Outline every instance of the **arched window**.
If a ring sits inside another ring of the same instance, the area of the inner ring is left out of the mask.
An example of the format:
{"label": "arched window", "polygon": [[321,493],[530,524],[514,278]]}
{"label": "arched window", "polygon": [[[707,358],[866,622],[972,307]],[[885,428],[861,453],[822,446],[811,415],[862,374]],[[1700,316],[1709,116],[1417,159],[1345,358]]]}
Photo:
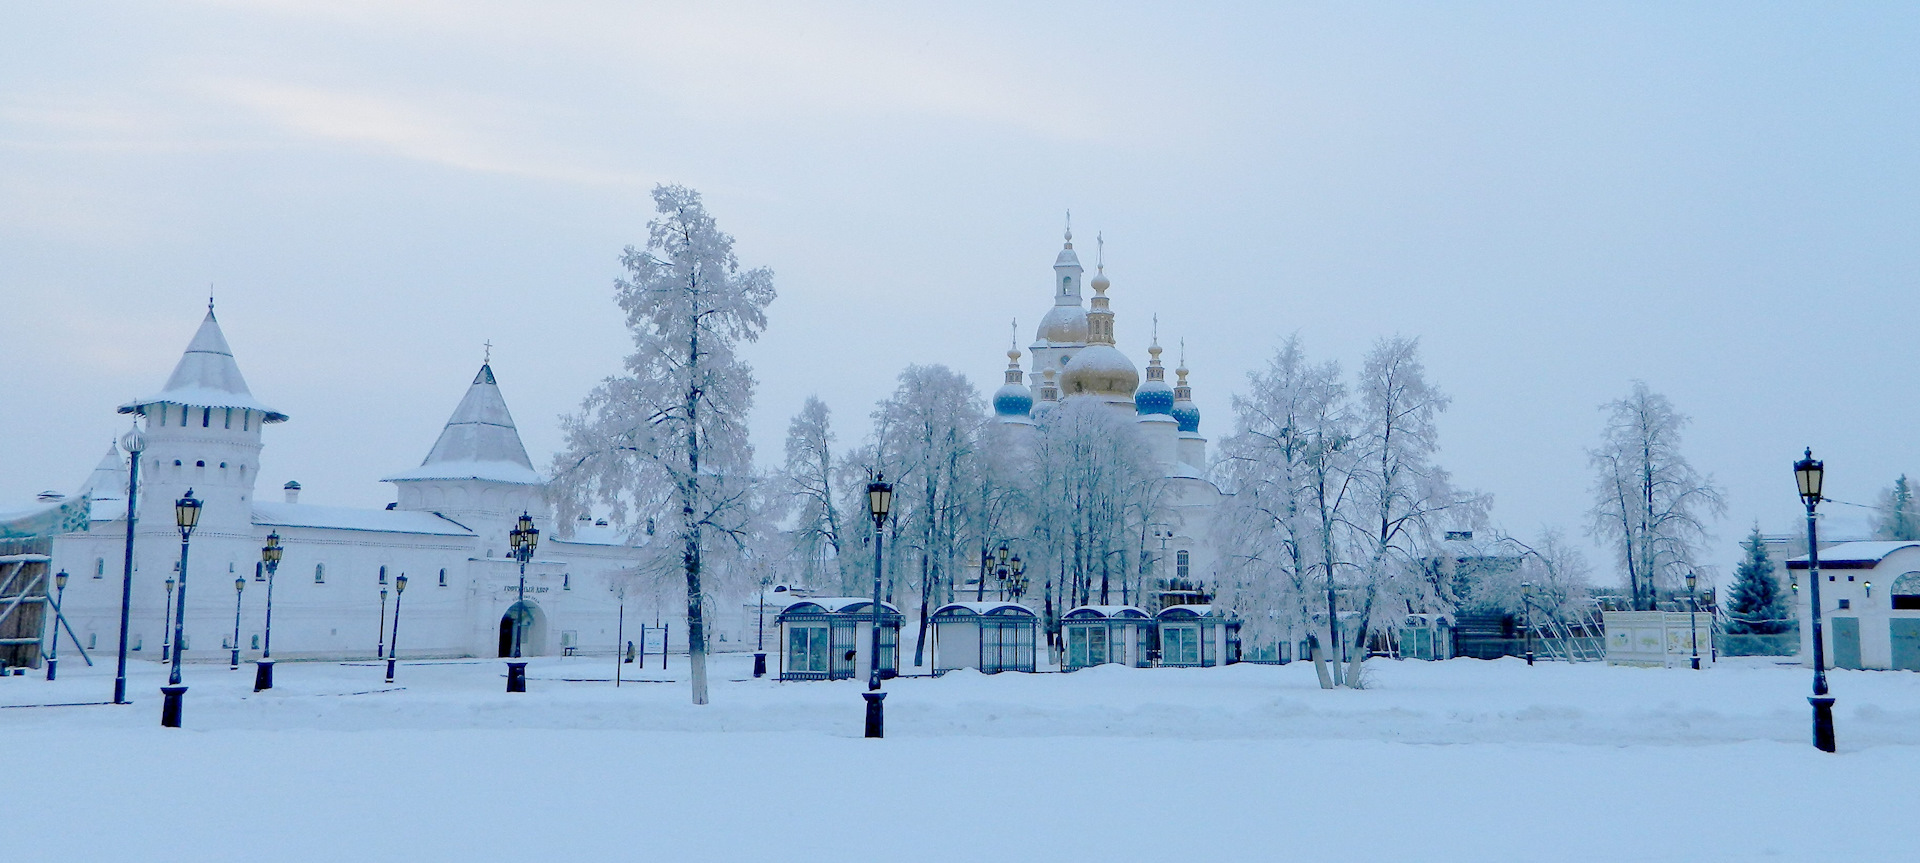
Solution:
{"label": "arched window", "polygon": [[446,575],[447,571],[444,567],[439,570],[439,586],[443,587],[447,585]]}
{"label": "arched window", "polygon": [[1070,295],[1071,277],[1062,277],[1061,290],[1062,295]]}
{"label": "arched window", "polygon": [[206,406],[203,410],[203,427],[210,427],[211,408]]}
{"label": "arched window", "polygon": [[317,563],[315,567],[314,580],[315,583],[325,583],[325,572],[323,563]]}
{"label": "arched window", "polygon": [[96,570],[93,578],[99,579],[104,577],[104,558],[96,558]]}
{"label": "arched window", "polygon": [[1892,586],[1892,608],[1899,610],[1920,610],[1920,572],[1908,572],[1895,579]]}
{"label": "arched window", "polygon": [[224,414],[223,427],[227,429],[231,429],[232,410],[230,407],[224,409]]}
{"label": "arched window", "polygon": [[387,583],[387,566],[380,566],[378,572],[378,583],[383,585]]}
{"label": "arched window", "polygon": [[1176,574],[1178,578],[1185,579],[1189,577],[1190,573],[1190,552],[1185,550],[1181,550],[1176,553]]}

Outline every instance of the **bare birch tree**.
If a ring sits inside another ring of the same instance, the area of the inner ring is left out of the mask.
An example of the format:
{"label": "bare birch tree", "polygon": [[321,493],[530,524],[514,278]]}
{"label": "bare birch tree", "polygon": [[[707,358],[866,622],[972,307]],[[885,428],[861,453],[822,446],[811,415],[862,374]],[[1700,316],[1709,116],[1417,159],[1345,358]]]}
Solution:
{"label": "bare birch tree", "polygon": [[838,590],[849,593],[856,586],[848,583],[841,565],[841,529],[840,505],[836,498],[836,474],[842,470],[832,451],[833,437],[829,407],[816,396],[809,396],[802,409],[790,422],[785,448],[785,460],[782,476],[787,491],[798,505],[793,534],[796,556],[804,563],[803,576],[810,585],[829,569]]}
{"label": "bare birch tree", "polygon": [[1378,340],[1365,360],[1358,382],[1359,406],[1357,449],[1354,465],[1357,501],[1352,513],[1360,594],[1356,596],[1352,655],[1347,680],[1354,681],[1368,652],[1369,631],[1376,606],[1386,601],[1393,607],[1434,607],[1444,600],[1432,567],[1426,566],[1443,519],[1467,527],[1483,518],[1487,502],[1481,496],[1454,491],[1448,473],[1433,461],[1440,447],[1436,419],[1451,401],[1427,380],[1417,338],[1398,336]]}
{"label": "bare birch tree", "polygon": [[554,459],[554,487],[562,518],[570,518],[592,501],[610,506],[613,519],[637,539],[644,525],[660,525],[658,540],[677,546],[685,585],[692,703],[708,703],[703,556],[714,539],[724,539],[738,551],[755,525],[751,451],[746,424],[756,382],[749,367],[735,352],[740,341],[754,342],[766,326],[765,308],[776,297],[770,269],[742,270],[733,251],[733,238],[719,230],[696,191],[662,184],[652,191],[657,217],[649,222],[646,248],[626,247],[621,261],[628,274],[617,281],[615,295],[635,344],[622,374],[608,377],[587,396],[579,414],[562,419],[567,445]]}
{"label": "bare birch tree", "polygon": [[1643,381],[1635,381],[1630,395],[1602,406],[1607,418],[1601,445],[1589,451],[1589,461],[1595,470],[1594,503],[1589,513],[1589,533],[1597,539],[1614,545],[1636,609],[1655,610],[1661,582],[1675,583],[1693,566],[1708,535],[1708,520],[1724,515],[1725,501],[1712,479],[1697,472],[1680,452],[1681,434],[1690,419],[1676,411],[1666,396],[1652,392]]}

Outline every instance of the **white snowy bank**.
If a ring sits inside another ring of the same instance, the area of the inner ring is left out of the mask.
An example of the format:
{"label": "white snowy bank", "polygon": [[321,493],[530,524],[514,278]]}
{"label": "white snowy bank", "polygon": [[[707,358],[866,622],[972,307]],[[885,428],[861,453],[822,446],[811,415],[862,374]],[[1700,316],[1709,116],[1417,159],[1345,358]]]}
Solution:
{"label": "white snowy bank", "polygon": [[[876,841],[887,855],[929,860],[1244,858],[1293,859],[1322,855],[1404,860],[1537,859],[1576,860],[1899,859],[1908,845],[1899,829],[1856,829],[1906,798],[1920,769],[1920,674],[1834,672],[1841,753],[1824,756],[1807,745],[1806,671],[1739,659],[1707,672],[1475,661],[1374,663],[1375,690],[1320,692],[1308,665],[1142,670],[1106,667],[1068,674],[956,674],[889,684],[886,741],[861,740],[859,684],[751,681],[745,656],[719,657],[712,706],[689,706],[684,681],[610,684],[610,659],[535,659],[529,694],[508,696],[498,660],[403,664],[394,688],[382,684],[382,664],[282,663],[271,693],[250,693],[251,671],[189,665],[185,730],[158,728],[160,665],[136,663],[131,706],[0,709],[17,776],[43,784],[47,805],[9,817],[3,838],[9,859],[289,860],[858,859]],[[112,671],[74,660],[56,684],[26,677],[0,681],[0,705],[105,700]],[[685,672],[678,656],[670,672],[642,672],[652,682]]]}

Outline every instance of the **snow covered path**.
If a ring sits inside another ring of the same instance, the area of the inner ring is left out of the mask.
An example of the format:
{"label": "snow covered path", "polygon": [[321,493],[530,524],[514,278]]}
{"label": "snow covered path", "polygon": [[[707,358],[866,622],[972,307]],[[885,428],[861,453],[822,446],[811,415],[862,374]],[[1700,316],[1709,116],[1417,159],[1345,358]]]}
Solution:
{"label": "snow covered path", "polygon": [[[684,682],[610,685],[611,661],[591,658],[535,660],[528,695],[508,696],[497,660],[403,665],[390,692],[376,664],[283,663],[271,693],[251,694],[249,672],[190,665],[184,731],[157,728],[160,665],[136,663],[132,707],[0,708],[0,729],[14,746],[15,775],[43,783],[49,805],[8,820],[8,859],[313,860],[829,859],[873,847],[923,860],[1147,859],[1199,855],[1279,859],[1355,855],[1378,859],[1465,860],[1507,855],[1574,860],[1900,859],[1907,845],[1881,814],[1910,802],[1920,766],[1920,674],[1836,672],[1841,753],[1827,757],[1807,746],[1806,672],[1748,660],[1701,672],[1493,662],[1375,662],[1375,690],[1319,692],[1309,666],[1133,670],[1110,667],[1067,675],[952,675],[890,684],[887,741],[860,740],[858,684],[784,683],[748,680],[746,657],[720,657],[713,706],[688,706]],[[111,688],[106,668],[73,668],[55,685],[29,677],[0,681],[0,705],[98,699]]]}

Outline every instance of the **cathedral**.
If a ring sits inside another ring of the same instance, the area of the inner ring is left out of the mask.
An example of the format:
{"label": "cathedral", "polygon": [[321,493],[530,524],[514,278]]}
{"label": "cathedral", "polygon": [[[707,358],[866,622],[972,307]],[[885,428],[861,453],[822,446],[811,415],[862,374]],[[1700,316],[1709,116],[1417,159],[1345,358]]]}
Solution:
{"label": "cathedral", "polygon": [[[992,397],[995,419],[1022,441],[1034,434],[1035,420],[1063,401],[1085,399],[1109,405],[1129,421],[1172,488],[1168,523],[1155,527],[1148,552],[1156,558],[1151,593],[1141,604],[1153,612],[1162,606],[1205,602],[1215,582],[1211,535],[1212,518],[1224,495],[1207,477],[1207,440],[1199,433],[1201,415],[1193,401],[1184,360],[1170,386],[1155,333],[1143,382],[1138,367],[1116,347],[1114,314],[1107,294],[1112,286],[1100,261],[1090,285],[1094,295],[1087,304],[1081,291],[1084,271],[1074,247],[1070,227],[1053,265],[1052,305],[1043,317],[1028,351],[1030,371],[1022,372],[1018,347],[1009,350],[1004,383]],[[1026,380],[1029,376],[1039,386],[1037,399]]]}
{"label": "cathedral", "polygon": [[[265,432],[292,419],[252,395],[210,306],[163,389],[118,407],[142,420],[139,482],[128,646],[133,656],[158,659],[169,645],[173,591],[186,592],[182,647],[195,659],[227,658],[237,642],[243,660],[258,658],[265,644],[269,584],[260,549],[276,534],[283,554],[273,578],[271,646],[275,659],[376,657],[393,649],[394,606],[402,605],[398,654],[407,657],[507,656],[517,623],[524,656],[618,650],[619,575],[631,566],[636,551],[603,523],[579,523],[561,540],[550,525],[538,475],[527,454],[489,362],[481,365],[423,462],[385,477],[397,499],[380,510],[302,503],[298,482],[287,482],[278,501],[255,495]],[[53,537],[51,567],[71,574],[62,609],[83,648],[112,650],[117,646],[126,525],[127,461],[119,447],[111,447],[81,491],[92,507],[89,529]],[[522,513],[530,513],[541,533],[521,594],[520,565],[509,555],[508,533]],[[174,501],[189,494],[203,502],[183,578]]]}

